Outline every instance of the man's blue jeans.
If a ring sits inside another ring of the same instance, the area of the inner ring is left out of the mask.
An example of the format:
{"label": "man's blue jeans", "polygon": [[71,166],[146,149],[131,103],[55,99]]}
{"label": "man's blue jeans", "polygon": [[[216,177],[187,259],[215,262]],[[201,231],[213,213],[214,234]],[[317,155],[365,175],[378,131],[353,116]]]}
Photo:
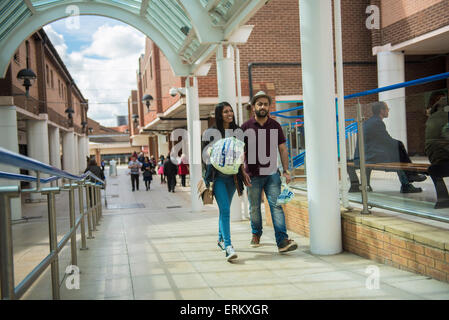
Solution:
{"label": "man's blue jeans", "polygon": [[271,213],[275,234],[276,242],[279,247],[284,239],[288,239],[285,221],[285,216],[282,207],[276,204],[277,199],[281,192],[281,181],[279,172],[269,176],[259,176],[251,177],[251,187],[248,187],[248,194],[252,233],[258,236],[262,235],[261,197],[262,193],[262,190],[264,190],[267,198]]}
{"label": "man's blue jeans", "polygon": [[230,207],[234,193],[235,193],[236,189],[235,183],[232,175],[224,175],[218,172],[216,178],[214,182],[214,192],[215,198],[219,207],[219,224],[218,241],[224,240],[225,247],[231,245],[230,224]]}

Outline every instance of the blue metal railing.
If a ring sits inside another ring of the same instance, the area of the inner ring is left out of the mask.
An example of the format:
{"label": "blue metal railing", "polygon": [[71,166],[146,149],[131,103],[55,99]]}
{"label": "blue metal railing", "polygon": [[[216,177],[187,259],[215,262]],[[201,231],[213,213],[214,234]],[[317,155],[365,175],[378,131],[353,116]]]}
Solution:
{"label": "blue metal railing", "polygon": [[[418,85],[445,79],[449,79],[449,72],[439,74],[409,81],[392,85],[365,91],[344,96],[344,99],[347,100],[370,95],[379,93]],[[269,113],[278,117],[289,119],[294,119],[303,118],[303,116],[286,116],[281,114],[284,113],[293,111],[302,110],[305,106],[299,106],[288,109],[271,112]],[[354,119],[346,119],[346,121],[355,121],[349,125],[345,129],[345,138],[347,139],[350,134],[358,133],[358,128],[357,124]],[[304,162],[299,160],[295,162],[295,158],[300,159],[305,158],[301,154],[296,156],[293,160],[293,164],[297,163],[303,166]],[[297,101],[280,101],[275,103],[303,103],[302,99]],[[291,126],[291,123],[281,125],[282,127]],[[337,137],[338,139],[339,134],[337,130]],[[336,98],[336,103],[338,103],[338,99]],[[337,139],[337,144],[340,141]],[[338,113],[337,115],[337,122],[338,120]],[[298,167],[294,165],[295,168]]]}
{"label": "blue metal railing", "polygon": [[[35,182],[36,188],[24,190],[17,186],[0,187],[0,260],[1,298],[6,300],[19,299],[43,273],[51,265],[51,274],[53,299],[60,299],[58,255],[69,240],[71,244],[71,262],[72,266],[77,266],[77,228],[81,227],[81,250],[87,249],[86,243],[85,220],[87,216],[88,230],[88,240],[93,238],[92,232],[97,230],[96,227],[102,215],[101,186],[106,186],[105,182],[91,172],[87,172],[78,176],[28,157],[10,151],[0,147],[0,164],[36,172],[36,176],[25,175],[0,171],[0,179]],[[12,224],[12,199],[27,193],[39,193],[47,197],[47,207],[48,213],[50,253],[15,287]],[[55,196],[62,190],[69,192],[69,211],[70,229],[59,242],[57,235]],[[69,184],[65,184],[63,188],[57,187],[41,188],[41,184],[52,182],[63,178],[69,180]],[[78,219],[75,214],[75,190],[78,190],[79,212]],[[41,173],[51,175],[47,178],[40,178]],[[86,192],[86,206],[84,206],[83,193]]]}
{"label": "blue metal railing", "polygon": [[[4,148],[0,147],[0,163],[23,169],[48,174],[52,176],[48,178],[39,178],[39,181],[41,183],[49,183],[63,178],[76,181],[82,181],[91,176],[97,183],[104,185],[106,183],[91,172],[88,172],[80,176],[74,175],[60,169],[41,162],[23,155],[12,152]],[[33,182],[37,182],[38,178],[26,175],[9,173],[0,171],[0,178],[3,179],[23,181]]]}

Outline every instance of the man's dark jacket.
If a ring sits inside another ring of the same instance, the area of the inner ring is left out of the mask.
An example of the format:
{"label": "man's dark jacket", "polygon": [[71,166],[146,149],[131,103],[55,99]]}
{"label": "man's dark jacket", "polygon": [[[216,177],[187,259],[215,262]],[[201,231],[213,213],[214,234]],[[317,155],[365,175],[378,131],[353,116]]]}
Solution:
{"label": "man's dark jacket", "polygon": [[177,176],[178,166],[171,161],[169,157],[164,163],[164,175],[169,176]]}
{"label": "man's dark jacket", "polygon": [[[363,127],[365,146],[365,162],[368,163],[395,162],[400,162],[399,151],[399,145],[400,141],[392,138],[386,130],[386,125],[380,117],[374,115],[363,123]],[[358,140],[357,143],[354,156],[354,161],[358,166],[359,162],[359,155]]]}

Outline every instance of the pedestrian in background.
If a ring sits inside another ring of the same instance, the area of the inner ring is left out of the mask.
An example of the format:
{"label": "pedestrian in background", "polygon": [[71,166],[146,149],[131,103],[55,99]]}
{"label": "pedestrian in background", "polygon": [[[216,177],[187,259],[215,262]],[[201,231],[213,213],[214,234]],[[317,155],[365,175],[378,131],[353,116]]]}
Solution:
{"label": "pedestrian in background", "polygon": [[178,174],[181,178],[181,185],[184,187],[186,187],[186,175],[189,174],[188,164],[186,163],[187,161],[185,154],[182,154],[180,160],[178,167]]}
{"label": "pedestrian in background", "polygon": [[157,172],[161,177],[161,184],[166,183],[166,181],[164,173],[164,161],[165,159],[163,155],[161,155],[160,158],[158,165],[158,172]]}
{"label": "pedestrian in background", "polygon": [[148,191],[150,190],[150,186],[152,179],[153,172],[154,168],[148,157],[145,157],[142,166],[143,176],[144,184],[145,182],[146,191]]}
{"label": "pedestrian in background", "polygon": [[139,161],[138,162],[136,158],[134,155],[131,157],[131,161],[129,162],[128,167],[130,170],[131,179],[132,189],[133,193],[134,192],[136,188],[138,192],[139,188],[139,172],[142,165]]}
{"label": "pedestrian in background", "polygon": [[178,167],[177,164],[173,163],[172,159],[170,158],[170,154],[168,154],[163,166],[164,170],[164,174],[165,174],[167,178],[168,192],[175,192],[176,180],[176,176],[178,171]]}

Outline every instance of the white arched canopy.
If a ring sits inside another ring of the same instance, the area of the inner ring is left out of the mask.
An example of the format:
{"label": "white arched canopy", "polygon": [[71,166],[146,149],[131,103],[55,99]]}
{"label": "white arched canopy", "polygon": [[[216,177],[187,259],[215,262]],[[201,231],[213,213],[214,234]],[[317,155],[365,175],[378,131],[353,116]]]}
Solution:
{"label": "white arched canopy", "polygon": [[236,29],[245,23],[259,8],[265,4],[266,0],[111,0],[107,1],[99,0],[84,1],[66,0],[2,0],[0,4],[0,77],[4,77],[11,59],[18,46],[34,32],[49,23],[75,14],[84,15],[99,15],[119,20],[132,26],[139,30],[154,41],[168,59],[176,75],[185,76],[192,74],[212,55],[217,44],[230,38]]}

